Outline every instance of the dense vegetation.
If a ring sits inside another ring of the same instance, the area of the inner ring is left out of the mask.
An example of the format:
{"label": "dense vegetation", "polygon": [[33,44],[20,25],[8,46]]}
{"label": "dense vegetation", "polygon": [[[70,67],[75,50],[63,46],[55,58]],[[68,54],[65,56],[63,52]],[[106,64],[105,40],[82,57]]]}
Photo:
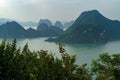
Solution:
{"label": "dense vegetation", "polygon": [[49,37],[48,41],[51,41],[59,42],[70,43],[104,43],[108,41],[108,39],[106,33],[105,31],[104,33],[104,26],[99,25],[85,24],[80,24],[82,25],[77,25],[76,28],[72,29],[70,28],[63,33],[65,34],[60,35],[60,36],[54,39],[49,40],[51,39]]}
{"label": "dense vegetation", "polygon": [[47,41],[61,42],[68,43],[102,43],[113,40],[117,40],[120,39],[120,21],[111,20],[105,17],[100,13],[96,10],[91,10],[93,11],[86,11],[81,14],[69,28],[59,36],[55,38],[51,39],[53,38],[49,38]]}
{"label": "dense vegetation", "polygon": [[44,50],[36,51],[30,51],[27,44],[25,45],[23,49],[17,47],[16,42],[14,39],[12,43],[6,42],[4,39],[0,44],[0,80],[92,80],[92,76],[96,76],[95,80],[120,80],[120,54],[116,54],[112,55],[104,54],[100,55],[100,56],[98,60],[94,60],[91,66],[91,68],[86,68],[86,64],[84,64],[80,66],[76,64],[75,65],[76,59],[77,58],[73,55],[69,55],[65,50],[63,45],[59,43],[58,42],[59,48],[59,53],[62,55],[59,58],[55,56],[55,54],[49,52]]}

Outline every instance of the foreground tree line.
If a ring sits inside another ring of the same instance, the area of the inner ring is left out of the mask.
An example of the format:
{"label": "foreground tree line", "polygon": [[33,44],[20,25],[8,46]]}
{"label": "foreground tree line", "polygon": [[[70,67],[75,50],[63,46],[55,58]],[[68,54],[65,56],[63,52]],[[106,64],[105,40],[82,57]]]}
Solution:
{"label": "foreground tree line", "polygon": [[14,41],[11,43],[10,43],[5,40],[3,40],[0,44],[0,80],[93,80],[93,76],[95,80],[120,80],[120,54],[116,54],[110,55],[106,53],[100,55],[98,59],[93,61],[91,64],[90,68],[87,68],[86,65],[88,64],[79,65],[75,64],[76,60],[76,56],[72,55],[69,55],[65,50],[63,45],[59,43],[57,43],[59,47],[59,52],[61,56],[59,58],[55,56],[55,54],[49,52],[44,50],[36,51],[30,51],[27,43],[22,49],[17,47],[16,40],[12,40]]}

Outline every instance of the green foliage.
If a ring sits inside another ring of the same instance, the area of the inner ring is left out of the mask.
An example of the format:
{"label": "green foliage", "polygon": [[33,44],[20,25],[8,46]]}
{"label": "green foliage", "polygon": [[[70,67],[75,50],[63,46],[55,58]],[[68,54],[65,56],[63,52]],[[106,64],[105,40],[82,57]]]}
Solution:
{"label": "green foliage", "polygon": [[76,56],[74,55],[70,55],[65,51],[64,46],[63,44],[57,43],[59,47],[59,54],[61,54],[61,56],[59,58],[54,55],[54,54],[44,50],[36,51],[30,51],[27,43],[23,48],[23,49],[18,48],[16,44],[17,43],[16,39],[11,43],[5,41],[7,40],[3,40],[0,44],[0,80],[92,80],[92,75],[93,73],[96,77],[96,80],[120,80],[120,54],[116,54],[112,55],[104,54],[100,55],[100,58],[96,60],[94,60],[91,66],[91,72],[89,68],[85,68],[87,64],[83,64],[82,66],[75,64],[76,60]]}
{"label": "green foliage", "polygon": [[92,70],[93,72],[96,76],[96,80],[120,80],[120,54],[117,54],[109,55],[106,53],[103,54],[98,57],[100,58],[94,61],[93,62],[91,68],[92,66]]}
{"label": "green foliage", "polygon": [[75,25],[66,30],[63,34],[56,38],[49,38],[48,41],[62,42],[67,43],[103,43],[107,42],[108,39],[107,34],[105,31],[105,26],[101,25],[86,24],[77,24],[79,25]]}
{"label": "green foliage", "polygon": [[91,80],[91,76],[89,71],[86,69],[86,65],[80,66],[79,66],[75,64],[76,58],[75,56],[72,56],[67,53],[66,52],[63,46],[63,45],[58,43],[61,56],[62,57],[58,58],[53,54],[43,50],[39,51],[30,51],[27,43],[23,48],[23,49],[18,48],[16,44],[16,39],[11,43],[5,41],[7,40],[3,40],[0,45],[0,79],[3,80]]}

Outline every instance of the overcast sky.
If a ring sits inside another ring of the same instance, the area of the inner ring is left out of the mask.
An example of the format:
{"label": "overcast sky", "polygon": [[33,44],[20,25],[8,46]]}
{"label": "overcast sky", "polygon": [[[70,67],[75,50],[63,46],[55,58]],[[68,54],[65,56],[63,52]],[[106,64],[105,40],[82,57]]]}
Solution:
{"label": "overcast sky", "polygon": [[105,16],[111,19],[118,20],[120,20],[120,0],[0,0],[0,17],[3,18],[8,18],[16,20],[25,21],[34,21],[38,22],[40,18],[41,19],[47,19],[45,18],[52,20],[53,22],[58,20],[63,21],[68,21],[76,19],[83,11],[91,10],[96,9]]}

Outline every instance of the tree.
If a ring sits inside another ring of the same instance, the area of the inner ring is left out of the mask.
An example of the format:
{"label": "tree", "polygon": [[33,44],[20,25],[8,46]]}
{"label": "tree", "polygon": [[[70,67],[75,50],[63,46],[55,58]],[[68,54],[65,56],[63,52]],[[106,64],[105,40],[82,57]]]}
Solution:
{"label": "tree", "polygon": [[93,73],[96,75],[96,80],[120,80],[120,54],[116,54],[110,55],[107,53],[103,53],[105,54],[101,54],[99,57],[99,59],[93,61],[91,67],[93,68],[91,68]]}
{"label": "tree", "polygon": [[18,48],[16,44],[17,43],[16,39],[11,43],[5,41],[7,40],[3,40],[0,45],[0,79],[3,80],[91,80],[91,75],[87,68],[86,70],[86,65],[78,66],[80,65],[75,64],[76,58],[73,54],[73,56],[68,54],[65,50],[62,44],[59,43],[58,45],[59,47],[59,51],[61,55],[61,57],[60,58],[56,57],[53,53],[49,53],[49,52],[44,50],[36,51],[30,51],[27,43],[23,48],[23,49]]}
{"label": "tree", "polygon": [[59,47],[59,52],[60,56],[59,58],[52,53],[49,52],[45,50],[35,51],[30,51],[27,43],[22,49],[18,47],[17,47],[16,43],[17,43],[16,39],[11,43],[5,41],[7,40],[3,40],[0,44],[0,80],[92,80],[92,76],[94,75],[97,77],[94,79],[99,80],[120,80],[120,54],[108,55],[107,53],[100,55],[100,57],[96,60],[93,61],[91,67],[91,71],[89,70],[90,68],[86,68],[86,65],[88,64],[83,64],[82,66],[75,64],[76,60],[76,56],[74,55],[69,55],[64,48],[64,45],[59,43],[57,43]]}

